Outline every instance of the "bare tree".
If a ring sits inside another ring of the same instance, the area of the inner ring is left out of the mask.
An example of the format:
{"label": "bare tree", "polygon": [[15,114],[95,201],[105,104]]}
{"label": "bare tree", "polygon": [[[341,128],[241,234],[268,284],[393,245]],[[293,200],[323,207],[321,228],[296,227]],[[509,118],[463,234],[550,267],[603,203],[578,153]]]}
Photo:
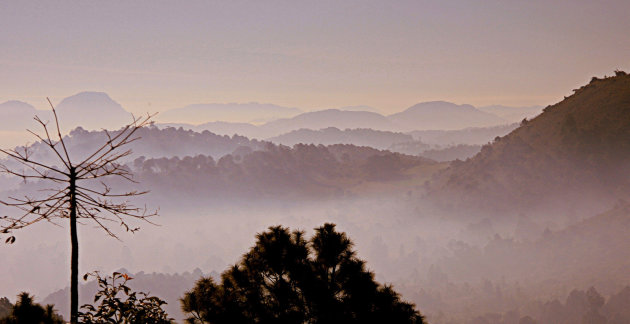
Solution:
{"label": "bare tree", "polygon": [[0,219],[0,234],[6,235],[5,243],[13,243],[15,239],[11,232],[45,220],[59,227],[58,220],[69,219],[71,248],[71,323],[77,323],[78,309],[78,268],[79,246],[77,234],[77,225],[79,218],[94,222],[110,236],[118,238],[108,225],[118,222],[126,231],[133,232],[139,229],[131,226],[128,220],[134,219],[150,222],[149,217],[156,216],[157,212],[148,211],[146,207],[140,208],[132,205],[129,198],[147,193],[144,191],[131,191],[115,193],[106,182],[106,178],[117,177],[133,182],[132,173],[122,164],[121,159],[131,154],[131,149],[120,149],[140,138],[135,135],[137,130],[151,123],[152,114],[139,118],[133,117],[131,122],[119,130],[112,132],[104,131],[107,137],[106,142],[84,158],[77,159],[69,152],[61,132],[57,114],[52,103],[48,99],[54,118],[54,129],[50,129],[47,123],[36,116],[35,120],[43,127],[43,135],[30,131],[55,157],[59,165],[34,158],[29,146],[20,147],[13,149],[0,149],[7,156],[9,161],[17,162],[17,167],[0,164],[0,171],[22,178],[26,182],[30,180],[44,183],[48,188],[38,191],[44,193],[41,198],[27,195],[23,197],[9,197],[7,201],[0,201],[4,205],[18,208],[23,212],[14,217],[4,216]]}

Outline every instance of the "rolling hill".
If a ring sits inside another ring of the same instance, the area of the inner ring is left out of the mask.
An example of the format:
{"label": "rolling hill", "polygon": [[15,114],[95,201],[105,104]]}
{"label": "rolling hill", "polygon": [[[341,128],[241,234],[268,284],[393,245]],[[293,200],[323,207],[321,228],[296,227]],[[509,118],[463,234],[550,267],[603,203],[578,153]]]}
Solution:
{"label": "rolling hill", "polygon": [[374,130],[389,131],[397,130],[397,126],[386,117],[377,113],[362,111],[350,111],[335,109],[328,109],[317,111],[304,113],[292,118],[275,120],[260,126],[268,137],[276,136],[285,133],[301,129],[320,129],[329,127],[333,127],[341,129],[354,128],[369,128]]}
{"label": "rolling hill", "polygon": [[471,105],[457,105],[452,103],[441,101],[431,101],[417,104],[401,112],[388,116],[389,120],[398,125],[404,131],[435,129],[447,130],[460,129],[471,127],[485,127],[506,124],[506,121],[492,114],[480,110]]}

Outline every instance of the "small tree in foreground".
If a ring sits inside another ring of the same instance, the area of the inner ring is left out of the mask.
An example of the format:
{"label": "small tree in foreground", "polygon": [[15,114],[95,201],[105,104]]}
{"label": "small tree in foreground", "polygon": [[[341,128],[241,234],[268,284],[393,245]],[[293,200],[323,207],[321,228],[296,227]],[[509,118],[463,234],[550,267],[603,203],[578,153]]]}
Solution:
{"label": "small tree in foreground", "polygon": [[286,228],[277,226],[257,235],[257,242],[242,258],[241,262],[222,273],[221,282],[217,283],[210,277],[200,279],[192,290],[187,292],[181,300],[183,311],[189,315],[186,322],[219,324],[228,323],[323,323],[364,323],[423,324],[424,320],[413,304],[404,302],[391,286],[384,286],[374,281],[374,274],[365,269],[365,262],[356,257],[351,242],[343,232],[336,232],[334,224],[327,224],[316,229],[316,233],[309,241],[305,240],[303,232],[297,231],[291,232]]}
{"label": "small tree in foreground", "polygon": [[94,298],[94,302],[101,302],[96,306],[88,304],[82,306],[85,312],[79,312],[79,319],[80,323],[89,324],[104,324],[108,323],[115,324],[167,324],[173,322],[161,306],[167,303],[159,298],[154,296],[150,296],[146,293],[132,291],[127,282],[133,279],[127,275],[115,271],[113,275],[105,278],[101,277],[97,271],[93,273],[84,275],[86,281],[90,275],[95,277],[98,283],[99,289]]}
{"label": "small tree in foreground", "polygon": [[27,146],[10,149],[0,149],[12,161],[21,167],[12,167],[0,163],[0,171],[22,178],[25,182],[29,180],[41,182],[45,187],[41,196],[10,197],[8,201],[0,201],[3,205],[19,208],[23,213],[15,217],[3,216],[0,220],[0,235],[7,234],[6,243],[12,243],[16,240],[11,231],[24,228],[44,220],[58,226],[57,220],[69,219],[71,247],[71,323],[77,323],[78,305],[78,246],[77,225],[78,219],[91,220],[111,237],[116,237],[108,225],[112,223],[119,223],[125,230],[133,232],[138,229],[130,226],[127,219],[135,219],[148,221],[148,217],[155,216],[156,212],[147,212],[147,208],[139,208],[132,205],[127,199],[147,192],[132,191],[116,193],[104,182],[108,178],[117,177],[132,181],[132,174],[120,163],[121,159],[131,154],[131,150],[120,150],[126,145],[138,139],[133,133],[150,123],[151,115],[141,118],[133,118],[132,122],[116,132],[105,131],[107,139],[103,145],[95,149],[84,157],[78,158],[69,152],[62,136],[56,112],[49,99],[54,118],[54,128],[49,129],[48,124],[35,116],[35,120],[43,127],[43,135],[30,131],[57,159],[57,165],[37,160]]}

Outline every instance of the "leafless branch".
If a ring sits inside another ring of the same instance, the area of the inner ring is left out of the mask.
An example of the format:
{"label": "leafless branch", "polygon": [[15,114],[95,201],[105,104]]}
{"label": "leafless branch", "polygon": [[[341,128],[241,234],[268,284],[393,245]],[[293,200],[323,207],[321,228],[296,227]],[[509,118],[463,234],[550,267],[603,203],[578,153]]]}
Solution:
{"label": "leafless branch", "polygon": [[[130,227],[126,220],[131,219],[141,220],[156,225],[147,218],[157,216],[157,211],[150,213],[146,207],[142,208],[133,206],[127,199],[148,193],[145,191],[131,190],[113,194],[110,188],[100,178],[118,177],[134,183],[132,172],[119,161],[133,153],[129,149],[119,152],[121,148],[139,139],[135,134],[141,128],[150,124],[151,114],[138,118],[134,116],[131,122],[115,132],[104,130],[106,141],[78,164],[73,164],[66,144],[62,134],[57,113],[51,101],[47,98],[52,110],[55,122],[53,135],[47,123],[36,116],[35,120],[42,127],[43,135],[27,130],[34,136],[61,161],[62,165],[60,169],[46,162],[34,160],[28,146],[12,149],[0,149],[10,160],[15,162],[22,168],[12,168],[0,162],[0,171],[22,179],[43,182],[47,181],[64,186],[58,189],[46,188],[38,192],[49,192],[41,198],[32,197],[27,195],[23,197],[10,197],[5,201],[0,200],[1,204],[19,209],[24,213],[16,217],[0,216],[0,236],[44,220],[58,226],[54,219],[70,218],[71,201],[76,202],[76,219],[91,219],[110,236],[118,239],[106,222],[117,222],[127,231],[135,232],[138,228]],[[96,188],[91,182],[101,183],[102,188]]]}

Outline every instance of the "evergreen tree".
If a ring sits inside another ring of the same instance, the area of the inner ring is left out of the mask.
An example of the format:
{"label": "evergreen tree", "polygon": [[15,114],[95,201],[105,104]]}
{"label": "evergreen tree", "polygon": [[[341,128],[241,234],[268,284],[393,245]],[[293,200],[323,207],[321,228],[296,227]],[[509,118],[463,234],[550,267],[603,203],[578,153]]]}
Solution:
{"label": "evergreen tree", "polygon": [[344,232],[336,232],[334,224],[327,224],[316,229],[316,233],[308,242],[304,237],[304,233],[277,226],[257,235],[257,242],[243,257],[240,262],[224,272],[219,284],[209,277],[200,279],[192,290],[187,292],[181,300],[183,312],[190,314],[187,323],[208,323],[212,324],[239,323],[424,323],[423,318],[412,304],[404,302],[391,286],[382,285],[374,280],[374,274],[366,270],[365,262],[356,257],[352,244]]}

